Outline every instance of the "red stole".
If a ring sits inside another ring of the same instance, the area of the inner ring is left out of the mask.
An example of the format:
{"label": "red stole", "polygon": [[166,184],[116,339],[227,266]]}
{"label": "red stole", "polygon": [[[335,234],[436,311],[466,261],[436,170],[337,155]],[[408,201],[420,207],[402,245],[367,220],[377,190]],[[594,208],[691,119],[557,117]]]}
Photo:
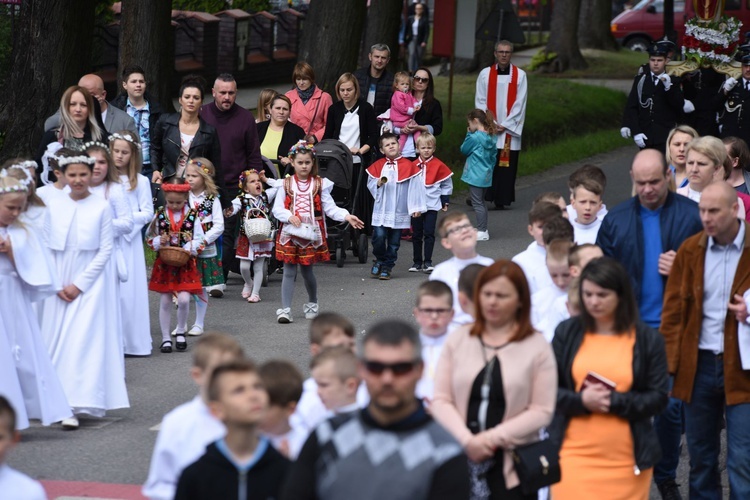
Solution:
{"label": "red stole", "polygon": [[[496,120],[500,115],[497,109],[497,79],[498,75],[497,68],[497,64],[493,64],[490,69],[488,86],[487,105],[488,110],[495,114]],[[509,115],[517,96],[518,70],[516,66],[511,64],[510,69],[511,80],[507,90],[506,107],[506,111],[505,116]],[[498,166],[503,167],[508,167],[510,160],[510,148],[511,136],[506,131],[504,144],[501,152],[498,156]]]}
{"label": "red stole", "polygon": [[[398,174],[397,184],[403,182],[419,174],[420,170],[414,163],[400,156],[393,161],[397,164]],[[387,162],[387,158],[381,158],[366,169],[369,176],[375,179],[379,180],[383,169]]]}

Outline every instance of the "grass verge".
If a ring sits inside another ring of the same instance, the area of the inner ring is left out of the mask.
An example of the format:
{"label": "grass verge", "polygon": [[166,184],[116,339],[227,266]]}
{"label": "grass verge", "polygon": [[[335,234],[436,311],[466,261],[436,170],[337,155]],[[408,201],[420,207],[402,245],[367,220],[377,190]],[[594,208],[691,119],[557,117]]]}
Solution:
{"label": "grass verge", "polygon": [[[605,88],[579,84],[560,79],[546,78],[531,74],[527,76],[529,84],[526,119],[524,127],[520,175],[527,175],[545,170],[566,162],[576,161],[592,155],[610,150],[625,144],[618,132],[626,98],[623,93]],[[456,75],[454,79],[453,108],[452,117],[448,118],[448,77],[435,77],[436,96],[444,107],[444,129],[438,140],[438,148],[436,155],[456,172],[454,182],[458,190],[466,187],[458,181],[465,161],[459,149],[466,133],[466,115],[474,106],[476,75]]]}
{"label": "grass verge", "polygon": [[637,73],[639,66],[648,62],[648,55],[643,52],[638,52],[623,48],[615,52],[591,49],[582,49],[582,53],[589,65],[585,70],[569,70],[561,74],[548,74],[544,77],[553,78],[582,78],[621,79],[632,80]]}

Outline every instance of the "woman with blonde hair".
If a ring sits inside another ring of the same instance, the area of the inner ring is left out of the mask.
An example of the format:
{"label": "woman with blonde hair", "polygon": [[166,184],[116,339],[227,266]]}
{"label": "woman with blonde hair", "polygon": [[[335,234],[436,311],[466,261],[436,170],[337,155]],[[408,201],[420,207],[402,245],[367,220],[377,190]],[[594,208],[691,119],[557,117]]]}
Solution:
{"label": "woman with blonde hair", "polygon": [[699,136],[698,132],[690,126],[684,125],[678,125],[670,131],[667,140],[667,145],[665,153],[666,159],[675,184],[675,189],[685,187],[688,183],[686,169],[686,152],[688,143]]}
{"label": "woman with blonde hair", "polygon": [[293,78],[294,87],[285,94],[291,101],[291,110],[290,121],[305,130],[305,136],[314,135],[317,142],[323,138],[329,108],[332,104],[332,96],[315,85],[315,75],[312,66],[306,62],[302,61],[294,65]]}

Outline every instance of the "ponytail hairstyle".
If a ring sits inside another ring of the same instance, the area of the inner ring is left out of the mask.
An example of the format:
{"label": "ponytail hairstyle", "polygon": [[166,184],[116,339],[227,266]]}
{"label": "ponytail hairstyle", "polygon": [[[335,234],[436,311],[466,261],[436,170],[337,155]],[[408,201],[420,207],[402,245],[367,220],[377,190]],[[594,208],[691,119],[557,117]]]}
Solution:
{"label": "ponytail hairstyle", "polygon": [[115,141],[119,140],[125,142],[130,149],[131,155],[126,174],[128,178],[129,191],[136,190],[138,183],[138,175],[142,169],[142,162],[140,138],[137,134],[127,130],[123,130],[109,135],[109,143],[110,151],[114,146]]}
{"label": "ponytail hairstyle", "polygon": [[37,162],[24,158],[16,158],[8,160],[0,167],[0,171],[7,171],[7,176],[18,180],[27,186],[28,189],[27,204],[26,210],[31,205],[44,207],[45,203],[36,193],[36,176]]}
{"label": "ponytail hairstyle", "polygon": [[481,123],[487,133],[491,135],[494,135],[498,133],[498,129],[494,119],[494,115],[490,110],[484,111],[480,109],[475,109],[468,113],[467,118],[470,121],[476,119]]}
{"label": "ponytail hairstyle", "polygon": [[193,166],[203,179],[204,183],[204,190],[206,195],[217,196],[218,194],[218,189],[214,180],[215,168],[211,161],[203,157],[199,157],[188,160],[187,167]]}

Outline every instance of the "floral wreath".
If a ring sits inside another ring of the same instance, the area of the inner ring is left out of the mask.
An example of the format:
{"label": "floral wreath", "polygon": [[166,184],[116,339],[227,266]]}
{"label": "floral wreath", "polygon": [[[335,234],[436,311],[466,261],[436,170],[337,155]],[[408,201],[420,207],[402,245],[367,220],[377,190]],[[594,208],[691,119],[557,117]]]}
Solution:
{"label": "floral wreath", "polygon": [[254,169],[249,169],[242,172],[239,177],[239,181],[238,186],[240,189],[244,189],[246,181],[249,175],[253,173],[260,175],[258,171]]}
{"label": "floral wreath", "polygon": [[110,150],[109,145],[99,141],[90,141],[83,144],[80,149],[81,151],[85,151],[89,149],[90,148],[94,148],[94,147],[103,149],[108,153],[106,154],[110,154]]}
{"label": "floral wreath", "polygon": [[33,161],[25,161],[18,164],[14,164],[0,171],[0,178],[7,178],[10,170],[13,169],[22,171],[25,175],[25,179],[16,179],[19,183],[11,186],[0,187],[0,194],[17,193],[24,193],[30,190],[29,186],[33,184],[34,180],[28,170],[30,164],[36,168],[37,164]]}
{"label": "floral wreath", "polygon": [[205,174],[210,175],[210,171],[208,167],[203,163],[199,161],[194,159],[190,159],[188,162],[188,165],[194,165],[201,169]]}
{"label": "floral wreath", "polygon": [[686,59],[696,61],[699,65],[727,64],[731,63],[738,47],[742,22],[733,17],[723,16],[717,19],[707,22],[695,17],[688,20],[685,24],[685,35],[683,41],[682,53]]}
{"label": "floral wreath", "polygon": [[169,183],[161,185],[161,189],[165,192],[172,192],[187,193],[190,189],[190,185],[187,183],[180,183],[178,184]]}
{"label": "floral wreath", "polygon": [[123,140],[128,142],[132,144],[140,151],[142,147],[140,143],[135,141],[133,138],[128,135],[124,135],[117,133],[112,133],[108,138],[110,143],[116,140]]}
{"label": "floral wreath", "polygon": [[57,162],[58,166],[61,168],[67,165],[74,164],[84,164],[92,166],[96,163],[95,159],[87,155],[77,155],[79,156],[63,157],[65,156],[57,157],[53,157]]}
{"label": "floral wreath", "polygon": [[300,140],[294,145],[293,145],[289,151],[288,157],[292,158],[296,155],[302,153],[307,153],[311,154],[315,159],[316,155],[316,151],[313,143],[304,140]]}

